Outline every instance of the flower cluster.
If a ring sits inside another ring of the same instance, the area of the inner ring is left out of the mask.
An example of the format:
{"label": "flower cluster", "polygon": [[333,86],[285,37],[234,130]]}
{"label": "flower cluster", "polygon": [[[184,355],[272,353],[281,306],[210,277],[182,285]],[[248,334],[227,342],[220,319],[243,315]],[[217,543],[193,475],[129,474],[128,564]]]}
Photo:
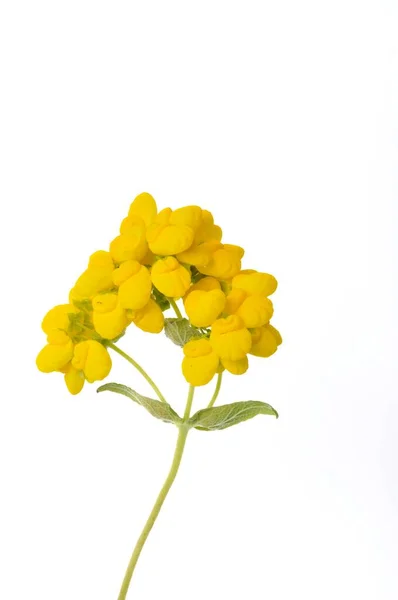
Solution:
{"label": "flower cluster", "polygon": [[187,381],[194,386],[207,384],[216,373],[225,369],[234,374],[243,374],[248,368],[248,355],[267,357],[274,353],[281,342],[281,335],[270,323],[274,308],[269,298],[278,284],[272,275],[251,270],[242,270],[240,264],[245,251],[238,246],[222,243],[222,229],[214,223],[212,213],[197,206],[187,206],[174,210],[166,208],[158,212],[156,202],[149,193],[141,193],[132,203],[127,217],[122,221],[119,234],[110,244],[109,251],[97,251],[90,257],[88,266],[70,291],[68,304],[56,306],[47,313],[42,324],[48,342],[37,357],[37,368],[46,373],[56,371],[64,373],[66,385],[72,394],[80,393],[85,381],[93,382],[104,378],[110,373],[111,363],[107,346],[121,336],[131,323],[148,333],[161,333],[165,322],[163,311],[181,297],[192,333],[192,339],[183,346],[182,371]]}

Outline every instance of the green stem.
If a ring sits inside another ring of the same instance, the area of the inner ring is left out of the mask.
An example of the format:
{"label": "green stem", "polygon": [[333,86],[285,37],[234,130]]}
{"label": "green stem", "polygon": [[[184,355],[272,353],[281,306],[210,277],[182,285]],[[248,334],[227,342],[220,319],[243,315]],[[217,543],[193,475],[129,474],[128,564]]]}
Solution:
{"label": "green stem", "polygon": [[106,345],[124,358],[137,369],[146,380],[153,389],[159,398],[162,402],[166,402],[166,400],[156,384],[143,368],[131,357],[113,343],[110,342]]}
{"label": "green stem", "polygon": [[190,385],[183,421],[179,427],[179,432],[171,467],[167,477],[162,487],[151,512],[147,521],[136,544],[125,575],[118,598],[118,600],[125,600],[136,565],[145,543],[154,524],[171,487],[176,477],[181,461],[189,429],[185,423],[189,418],[194,392],[194,387]]}
{"label": "green stem", "polygon": [[217,379],[216,387],[213,395],[212,398],[209,403],[207,408],[211,408],[214,405],[219,394],[222,382],[222,373],[219,373]]}
{"label": "green stem", "polygon": [[171,306],[174,310],[176,314],[177,318],[181,319],[182,318],[183,318],[182,314],[176,303],[174,299],[170,298],[168,298],[169,301]]}

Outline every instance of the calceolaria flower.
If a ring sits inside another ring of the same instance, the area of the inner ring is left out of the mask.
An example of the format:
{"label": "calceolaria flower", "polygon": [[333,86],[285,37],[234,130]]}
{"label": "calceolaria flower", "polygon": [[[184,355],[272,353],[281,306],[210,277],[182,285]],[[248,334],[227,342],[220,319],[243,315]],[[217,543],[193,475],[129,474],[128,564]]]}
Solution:
{"label": "calceolaria flower", "polygon": [[[152,416],[177,426],[179,434],[171,471],[136,546],[122,585],[119,600],[125,599],[132,575],[143,545],[176,474],[189,430],[193,428],[208,431],[223,429],[260,414],[278,415],[271,406],[259,401],[242,401],[214,407],[220,391],[223,376],[239,376],[249,372],[249,362],[273,356],[282,342],[281,333],[270,323],[274,313],[274,305],[270,298],[278,288],[274,275],[252,269],[243,268],[244,249],[223,239],[223,231],[208,210],[195,205],[189,205],[174,209],[167,207],[159,211],[154,198],[147,192],[136,197],[111,240],[107,249],[96,251],[89,257],[88,263],[65,297],[65,302],[50,309],[41,323],[47,341],[35,360],[41,373],[62,373],[68,391],[74,396],[82,390],[85,382],[92,383],[103,380],[109,375],[112,365],[110,351],[117,353],[134,366],[152,387],[157,399],[149,398],[123,385],[110,383],[101,386],[98,391],[107,390],[123,394],[147,409]],[[167,402],[156,384],[138,363],[118,347],[117,342],[132,325],[146,333],[159,334],[164,330],[166,336],[180,348],[182,374],[189,386],[187,403],[182,418]],[[208,406],[191,416],[194,388],[208,384],[216,379],[215,390]]]}

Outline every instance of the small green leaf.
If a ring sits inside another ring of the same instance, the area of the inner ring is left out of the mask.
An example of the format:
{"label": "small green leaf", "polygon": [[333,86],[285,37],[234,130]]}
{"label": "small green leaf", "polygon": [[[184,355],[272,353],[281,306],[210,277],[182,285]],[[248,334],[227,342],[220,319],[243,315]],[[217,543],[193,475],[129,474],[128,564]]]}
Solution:
{"label": "small green leaf", "polygon": [[186,318],[169,318],[165,320],[165,325],[164,330],[167,337],[175,344],[182,347],[189,341],[193,339],[197,339],[204,336],[203,332],[192,326]]}
{"label": "small green leaf", "polygon": [[259,414],[272,415],[278,418],[278,412],[268,404],[258,401],[243,401],[215,407],[207,408],[199,411],[188,420],[188,425],[197,429],[208,431],[219,430],[227,428],[252,418]]}
{"label": "small green leaf", "polygon": [[114,383],[108,383],[98,388],[96,392],[110,391],[124,395],[141,405],[154,417],[168,423],[180,424],[182,420],[179,416],[168,403],[146,397],[141,395],[125,385]]}

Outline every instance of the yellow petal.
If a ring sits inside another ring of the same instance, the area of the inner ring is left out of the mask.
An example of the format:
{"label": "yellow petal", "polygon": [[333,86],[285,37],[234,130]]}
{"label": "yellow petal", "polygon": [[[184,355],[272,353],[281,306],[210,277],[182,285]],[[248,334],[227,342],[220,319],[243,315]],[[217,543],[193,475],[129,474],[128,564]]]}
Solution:
{"label": "yellow petal", "polygon": [[107,350],[102,344],[94,340],[87,340],[76,345],[72,361],[72,365],[78,370],[82,370],[87,380],[91,383],[95,381],[104,379],[110,372],[112,363]]}
{"label": "yellow petal", "polygon": [[253,328],[260,327],[269,322],[273,314],[273,306],[271,301],[267,297],[256,294],[258,295],[253,295],[246,298],[236,312],[242,319],[247,328]]}
{"label": "yellow petal", "polygon": [[234,361],[223,359],[222,364],[225,368],[227,370],[232,374],[237,375],[241,375],[245,373],[248,369],[249,364],[247,356],[239,360]]}
{"label": "yellow petal", "polygon": [[226,300],[225,312],[228,314],[235,314],[245,299],[247,295],[243,290],[237,289],[232,289],[228,294]]}
{"label": "yellow petal", "polygon": [[138,195],[134,200],[130,207],[129,216],[138,216],[142,218],[146,226],[149,226],[154,220],[156,216],[157,212],[157,208],[156,203],[153,197],[149,193],[145,192]]}
{"label": "yellow petal", "polygon": [[103,268],[112,271],[114,268],[114,264],[111,256],[109,252],[104,251],[100,250],[102,251],[97,251],[90,256],[89,261],[88,268]]}
{"label": "yellow petal", "polygon": [[152,289],[152,284],[151,277],[147,268],[141,265],[139,271],[130,277],[119,286],[119,302],[122,307],[128,309],[137,310],[143,308],[148,303]]}
{"label": "yellow petal", "polygon": [[60,370],[67,365],[67,364],[71,359],[73,355],[73,344],[71,340],[67,343],[62,345],[60,344],[47,344],[39,353],[36,360],[36,365],[41,372],[47,373]]}
{"label": "yellow petal", "polygon": [[199,245],[193,245],[187,250],[178,254],[177,253],[177,258],[181,263],[185,263],[190,265],[199,266],[204,266],[208,265],[212,258],[213,249],[212,244],[204,243]]}
{"label": "yellow petal", "polygon": [[211,345],[207,339],[203,338],[198,340],[193,340],[187,343],[184,347],[184,358],[182,362],[182,370],[185,378],[192,386],[200,386],[205,385],[211,381],[218,369],[219,365],[219,358],[213,350]]}
{"label": "yellow petal", "polygon": [[133,275],[134,275],[140,271],[141,267],[140,263],[135,260],[129,260],[122,263],[118,268],[114,270],[112,278],[115,285],[119,286]]}
{"label": "yellow petal", "polygon": [[131,319],[137,327],[146,332],[153,333],[159,333],[163,330],[164,324],[164,316],[162,311],[153,299],[150,299],[147,305],[143,308],[137,311],[133,311]]}
{"label": "yellow petal", "polygon": [[185,309],[191,323],[193,325],[197,327],[208,327],[215,321],[222,312],[224,308],[226,300],[225,294],[219,289],[208,291],[196,290],[188,294],[184,303]]}
{"label": "yellow petal", "polygon": [[77,308],[70,304],[64,304],[62,305],[58,305],[52,308],[45,316],[42,322],[42,328],[44,332],[48,334],[51,330],[56,329],[67,330],[69,325],[69,319],[68,315],[79,312]]}
{"label": "yellow petal", "polygon": [[146,254],[148,250],[148,247],[144,230],[139,227],[135,227],[131,233],[127,234],[123,234],[115,238],[110,245],[110,252],[113,259],[116,263],[121,263],[128,260],[135,260],[140,261]]}
{"label": "yellow petal", "polygon": [[241,256],[242,249],[236,246],[225,246],[218,249],[213,253],[211,261],[205,266],[197,266],[198,270],[203,274],[215,277],[219,279],[227,280],[232,278],[240,271],[241,265]]}
{"label": "yellow petal", "polygon": [[253,344],[249,354],[260,357],[268,357],[275,353],[279,344],[281,343],[281,338],[279,332],[269,324],[257,329],[256,328],[252,333]]}
{"label": "yellow petal", "polygon": [[107,266],[109,267],[89,267],[78,279],[73,289],[73,298],[77,300],[89,299],[91,298],[100,292],[105,291],[113,287],[112,275],[113,271],[113,267]]}
{"label": "yellow petal", "polygon": [[241,289],[245,291],[249,294],[260,294],[266,296],[268,296],[274,293],[277,287],[277,281],[273,275],[254,271],[242,271],[233,278],[232,283],[232,287]]}
{"label": "yellow petal", "polygon": [[157,255],[173,255],[178,254],[186,250],[192,245],[194,234],[193,230],[189,227],[184,225],[160,225],[154,224],[149,227],[147,231],[147,239],[150,250]]}
{"label": "yellow petal", "polygon": [[195,244],[199,244],[210,241],[214,240],[219,242],[222,238],[222,231],[220,227],[214,224],[214,220],[212,214],[206,210],[202,210],[202,220],[201,224],[196,231],[194,240]]}
{"label": "yellow petal", "polygon": [[118,303],[118,297],[116,293],[103,293],[105,294],[100,294],[94,297],[92,301],[92,306],[94,311],[98,313],[106,313],[111,311],[115,309]]}
{"label": "yellow petal", "polygon": [[185,225],[189,227],[195,232],[202,223],[202,208],[193,205],[184,207],[174,210],[170,216],[169,223],[175,225]]}
{"label": "yellow petal", "polygon": [[102,338],[110,340],[114,339],[123,333],[129,323],[125,309],[118,304],[117,304],[114,309],[106,312],[101,312],[94,309],[93,316],[93,324],[96,331]]}
{"label": "yellow petal", "polygon": [[239,316],[232,315],[224,319],[219,319],[213,323],[210,338],[211,344],[214,350],[221,359],[236,361],[244,358],[251,348],[252,340],[250,333]]}
{"label": "yellow petal", "polygon": [[167,257],[167,258],[159,260],[152,266],[151,275],[153,283],[158,290],[167,297],[178,298],[183,297],[190,285],[191,279],[191,273],[185,268],[173,257]]}
{"label": "yellow petal", "polygon": [[79,394],[84,385],[85,380],[83,372],[78,370],[74,368],[72,364],[70,364],[65,372],[64,377],[65,383],[67,387],[69,392],[73,395]]}

